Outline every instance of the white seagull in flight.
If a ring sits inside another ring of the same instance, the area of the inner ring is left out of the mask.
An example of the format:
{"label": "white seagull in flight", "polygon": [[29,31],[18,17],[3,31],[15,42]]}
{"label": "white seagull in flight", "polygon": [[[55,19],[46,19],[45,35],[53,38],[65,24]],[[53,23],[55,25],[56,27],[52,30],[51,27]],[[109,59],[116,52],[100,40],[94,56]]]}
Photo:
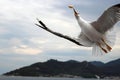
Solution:
{"label": "white seagull in flight", "polygon": [[89,23],[80,17],[76,10],[75,10],[73,6],[69,6],[69,8],[72,8],[74,12],[74,14],[78,23],[81,28],[81,32],[77,40],[83,45],[86,47],[93,47],[92,53],[95,54],[101,54],[110,52],[112,49],[112,47],[115,41],[115,33],[111,30],[115,24],[116,23],[119,21],[120,21],[120,4],[116,4],[118,5],[115,5],[107,9],[98,19],[98,20],[95,21],[91,23]]}
{"label": "white seagull in flight", "polygon": [[86,21],[82,18],[80,17],[78,12],[77,12],[71,4],[69,7],[70,8],[72,8],[74,12],[75,17],[81,29],[81,31],[80,35],[76,38],[70,38],[69,36],[63,35],[59,33],[53,31],[46,27],[46,26],[43,22],[38,20],[41,25],[35,24],[38,26],[53,34],[66,39],[75,43],[81,46],[89,47],[93,47],[92,49],[92,53],[95,54],[99,55],[110,52],[112,49],[113,44],[114,46],[115,40],[115,32],[112,30],[111,30],[115,24],[119,21],[120,21],[120,4],[115,4],[117,5],[114,5],[106,10],[104,12],[98,19],[99,20],[93,21],[95,22],[90,23]]}

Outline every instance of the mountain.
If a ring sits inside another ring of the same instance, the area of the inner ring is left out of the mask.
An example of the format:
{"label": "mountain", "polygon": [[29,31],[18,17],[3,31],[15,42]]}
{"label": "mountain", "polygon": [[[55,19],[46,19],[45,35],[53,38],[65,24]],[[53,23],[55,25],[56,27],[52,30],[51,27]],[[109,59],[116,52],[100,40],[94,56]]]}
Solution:
{"label": "mountain", "polygon": [[107,75],[111,76],[115,76],[119,75],[120,77],[120,59],[119,59],[112,61],[105,64],[103,68],[103,70],[104,70],[106,71],[102,71]]}
{"label": "mountain", "polygon": [[119,70],[120,65],[119,62],[120,60],[115,60],[105,64],[101,62],[88,62],[86,61],[80,62],[72,60],[64,62],[52,59],[49,60],[45,62],[40,62],[33,64],[29,66],[23,67],[19,69],[14,70],[4,74],[2,75],[7,75],[11,76],[9,75],[20,76],[70,76],[74,77],[75,76],[79,76],[87,78],[92,78],[96,76],[94,75],[99,75],[100,77],[113,76],[120,76],[120,68]]}
{"label": "mountain", "polygon": [[63,62],[51,59],[52,60],[49,60],[45,62],[41,63],[41,62],[36,63],[29,66],[28,66],[18,69],[15,70],[4,74],[4,75],[8,75],[21,76],[53,76],[62,75],[60,76],[69,75],[75,76],[90,77],[95,77],[94,75],[97,73],[94,73],[97,69],[98,71],[97,67],[86,61],[82,62],[79,62],[71,60],[69,61]]}
{"label": "mountain", "polygon": [[114,60],[112,61],[107,63],[106,66],[116,66],[120,65],[120,59],[116,59],[118,60]]}
{"label": "mountain", "polygon": [[100,67],[104,65],[104,63],[99,61],[92,61],[91,64],[92,64],[99,67],[100,65]]}

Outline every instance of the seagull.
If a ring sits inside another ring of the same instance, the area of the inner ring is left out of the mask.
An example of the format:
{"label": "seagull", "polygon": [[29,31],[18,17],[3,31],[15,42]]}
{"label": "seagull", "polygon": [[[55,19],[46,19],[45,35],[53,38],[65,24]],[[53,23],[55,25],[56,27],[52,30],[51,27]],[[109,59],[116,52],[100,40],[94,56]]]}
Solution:
{"label": "seagull", "polygon": [[107,53],[111,51],[113,46],[115,43],[115,30],[114,32],[113,27],[119,20],[120,22],[120,4],[118,4],[111,6],[111,7],[104,11],[104,13],[95,21],[90,23],[83,19],[75,9],[72,5],[67,6],[72,9],[73,9],[75,17],[81,29],[81,32],[80,35],[75,39],[79,42],[84,46],[87,47],[92,47],[92,53],[94,54],[101,55],[105,53]]}
{"label": "seagull", "polygon": [[37,19],[39,23],[40,24],[34,24],[41,28],[55,35],[68,40],[80,46],[88,47],[92,47],[92,54],[97,55],[101,55],[107,53],[111,51],[114,44],[115,44],[116,36],[115,31],[113,29],[114,25],[119,21],[120,21],[120,4],[118,4],[111,6],[111,7],[104,11],[104,13],[95,21],[90,23],[83,19],[80,15],[75,9],[72,5],[67,6],[72,9],[74,13],[74,15],[81,29],[81,31],[77,38],[72,38],[69,36],[61,34],[57,32],[53,31],[46,26],[43,22],[38,19]]}

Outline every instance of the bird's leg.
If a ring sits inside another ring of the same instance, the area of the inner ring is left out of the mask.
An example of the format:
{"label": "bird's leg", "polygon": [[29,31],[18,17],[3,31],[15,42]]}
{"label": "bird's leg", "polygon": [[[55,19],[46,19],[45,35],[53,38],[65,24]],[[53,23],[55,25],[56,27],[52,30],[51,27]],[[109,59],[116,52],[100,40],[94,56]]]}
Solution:
{"label": "bird's leg", "polygon": [[112,49],[105,41],[103,38],[101,40],[103,41],[109,51],[113,50]]}
{"label": "bird's leg", "polygon": [[98,45],[106,54],[107,52],[107,50],[103,48],[102,47],[100,43],[98,41]]}
{"label": "bird's leg", "polygon": [[74,8],[72,5],[69,5],[68,7],[73,9],[75,17],[78,17],[78,13],[79,14]]}

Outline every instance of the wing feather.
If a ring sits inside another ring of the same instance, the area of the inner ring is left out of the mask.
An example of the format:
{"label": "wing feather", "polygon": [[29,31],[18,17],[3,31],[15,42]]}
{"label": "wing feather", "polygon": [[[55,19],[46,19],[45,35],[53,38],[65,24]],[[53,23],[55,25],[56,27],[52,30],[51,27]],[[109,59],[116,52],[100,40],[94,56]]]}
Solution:
{"label": "wing feather", "polygon": [[82,31],[76,40],[82,44],[83,46],[87,47],[91,47],[93,44],[93,42],[88,39],[84,34]]}
{"label": "wing feather", "polygon": [[119,21],[120,21],[120,4],[116,4],[118,5],[115,5],[109,8],[105,11],[104,12],[98,19],[98,20],[91,23],[92,26],[99,32],[104,34],[104,33],[112,28],[113,28],[113,27],[115,24],[116,23]]}

